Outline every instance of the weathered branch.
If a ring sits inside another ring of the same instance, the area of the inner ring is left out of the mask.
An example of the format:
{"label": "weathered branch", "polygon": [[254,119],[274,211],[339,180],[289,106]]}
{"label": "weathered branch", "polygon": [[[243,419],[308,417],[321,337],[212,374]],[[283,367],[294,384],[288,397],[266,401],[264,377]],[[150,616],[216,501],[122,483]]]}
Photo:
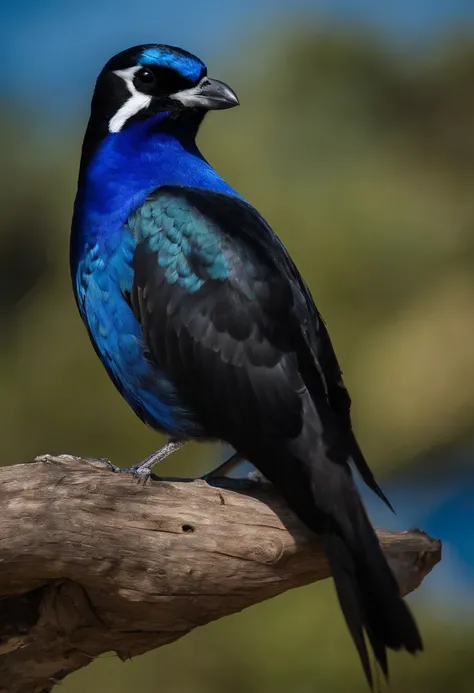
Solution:
{"label": "weathered branch", "polygon": [[[0,506],[3,510],[0,543],[0,649],[0,691],[11,693],[42,693],[50,690],[54,683],[106,651],[115,650],[121,659],[136,655],[178,639],[197,626],[222,617],[291,589],[329,576],[329,570],[317,539],[299,522],[270,487],[248,483],[243,494],[242,485],[229,479],[213,487],[202,481],[155,481],[140,486],[128,475],[113,474],[99,461],[47,456],[32,463],[0,469]],[[441,557],[441,543],[416,530],[402,533],[379,532],[379,537],[404,594],[415,589]]]}

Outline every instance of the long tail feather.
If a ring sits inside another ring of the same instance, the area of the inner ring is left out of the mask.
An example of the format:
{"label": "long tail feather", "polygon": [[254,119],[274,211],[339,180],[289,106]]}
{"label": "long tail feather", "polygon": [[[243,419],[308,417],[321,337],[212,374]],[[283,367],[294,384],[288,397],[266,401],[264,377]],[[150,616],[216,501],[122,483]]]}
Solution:
{"label": "long tail feather", "polygon": [[412,654],[423,649],[421,638],[414,620],[408,607],[400,596],[398,585],[387,563],[361,501],[357,495],[355,491],[348,497],[345,493],[345,503],[341,511],[346,516],[332,522],[334,529],[325,534],[324,541],[325,550],[333,573],[337,592],[343,613],[359,654],[368,682],[372,687],[372,675],[367,674],[368,661],[365,643],[361,646],[360,631],[365,631],[376,659],[386,679],[388,678],[387,648],[395,650],[405,649]]}
{"label": "long tail feather", "polygon": [[337,463],[320,454],[309,465],[302,463],[301,459],[280,448],[266,456],[267,462],[255,461],[256,466],[273,482],[302,521],[314,531],[323,535],[323,544],[332,572],[341,608],[359,655],[368,684],[373,688],[373,678],[365,635],[370,645],[376,661],[384,675],[388,679],[387,649],[405,649],[412,654],[423,649],[421,638],[412,614],[400,595],[397,582],[387,562],[358,493],[348,465]]}

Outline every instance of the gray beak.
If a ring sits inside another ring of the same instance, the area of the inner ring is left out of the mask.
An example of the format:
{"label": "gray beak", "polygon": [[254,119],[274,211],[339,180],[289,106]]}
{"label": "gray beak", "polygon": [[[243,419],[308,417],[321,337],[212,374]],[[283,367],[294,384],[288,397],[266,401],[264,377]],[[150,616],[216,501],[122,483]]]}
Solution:
{"label": "gray beak", "polygon": [[178,101],[186,107],[196,108],[200,108],[208,110],[218,110],[231,108],[240,104],[237,96],[231,88],[221,81],[204,77],[195,87],[172,94],[170,98]]}

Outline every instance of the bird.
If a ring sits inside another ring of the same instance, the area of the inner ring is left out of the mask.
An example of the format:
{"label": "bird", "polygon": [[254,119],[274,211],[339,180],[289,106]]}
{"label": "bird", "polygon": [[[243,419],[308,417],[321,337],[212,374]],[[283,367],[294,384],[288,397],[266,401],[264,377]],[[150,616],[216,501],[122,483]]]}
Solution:
{"label": "bird", "polygon": [[382,551],[355,484],[354,466],[367,484],[391,508],[374,477],[357,442],[351,421],[351,402],[329,334],[308,287],[280,239],[256,209],[234,190],[205,159],[195,140],[206,113],[240,105],[235,92],[223,82],[208,77],[206,65],[189,51],[163,44],[145,44],[122,51],[110,59],[97,77],[82,149],[71,230],[70,266],[74,295],[94,349],[119,392],[144,423],[167,436],[169,443],[131,470],[137,475],[146,474],[156,463],[191,440],[224,442],[236,450],[233,460],[246,459],[276,488],[296,515],[313,532],[321,536],[342,611],[371,689],[374,681],[369,652],[388,679],[387,649],[420,652],[424,646],[414,618],[400,594],[398,585]]}

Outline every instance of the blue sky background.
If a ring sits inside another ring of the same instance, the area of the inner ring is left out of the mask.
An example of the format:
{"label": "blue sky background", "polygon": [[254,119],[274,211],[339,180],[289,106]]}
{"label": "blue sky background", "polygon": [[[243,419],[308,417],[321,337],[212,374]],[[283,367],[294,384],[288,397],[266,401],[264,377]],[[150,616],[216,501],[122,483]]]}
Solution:
{"label": "blue sky background", "polygon": [[289,19],[296,22],[310,16],[323,27],[334,22],[361,25],[381,33],[387,40],[415,47],[439,34],[474,25],[474,2],[470,0],[398,0],[394,3],[377,0],[205,0],[173,0],[167,3],[160,0],[85,0],[74,2],[58,0],[4,0],[0,4],[0,39],[2,66],[0,73],[0,92],[4,98],[45,111],[52,119],[68,117],[88,102],[93,81],[104,62],[113,54],[131,45],[148,42],[159,42],[179,45],[196,53],[215,68],[220,56],[233,55],[238,57],[251,40],[253,47],[261,34]]}

